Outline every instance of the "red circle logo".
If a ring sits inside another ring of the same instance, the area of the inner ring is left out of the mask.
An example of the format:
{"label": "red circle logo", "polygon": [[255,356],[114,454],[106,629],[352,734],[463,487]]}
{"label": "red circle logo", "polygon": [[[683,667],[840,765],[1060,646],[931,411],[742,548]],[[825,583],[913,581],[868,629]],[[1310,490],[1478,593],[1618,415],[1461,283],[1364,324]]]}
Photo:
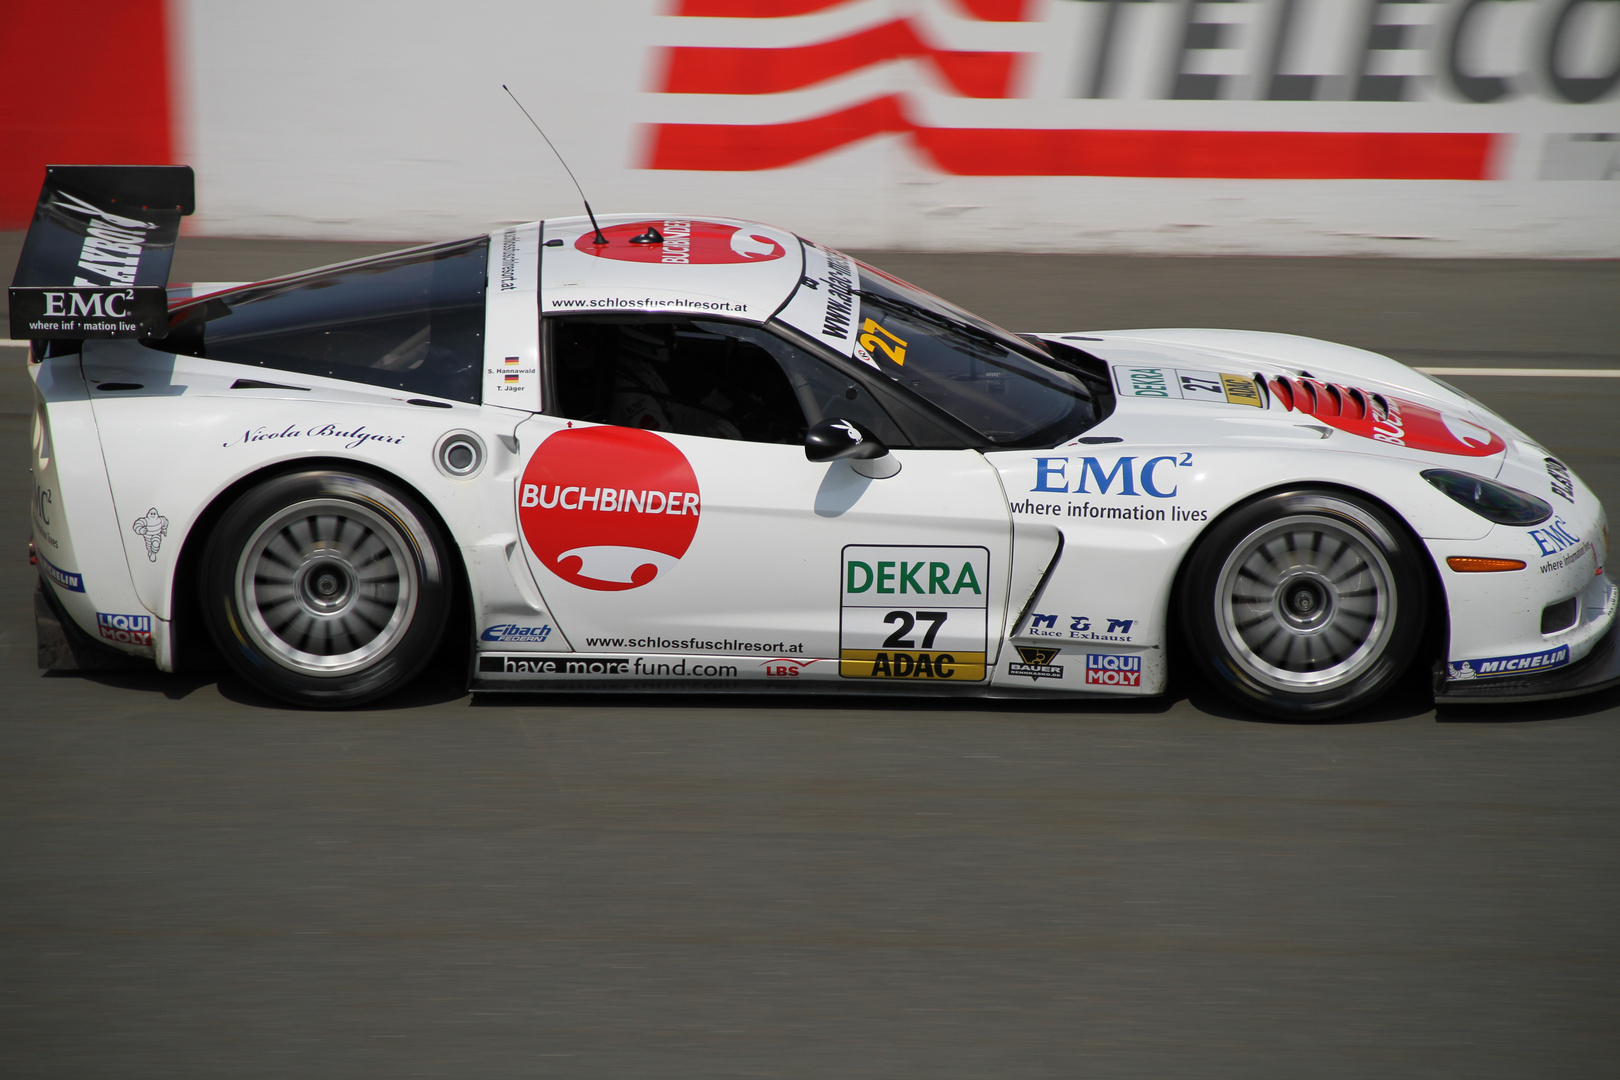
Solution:
{"label": "red circle logo", "polygon": [[1448,413],[1402,399],[1305,378],[1278,377],[1269,384],[1285,409],[1297,409],[1335,428],[1368,439],[1417,450],[1465,457],[1487,457],[1501,453],[1507,448],[1503,438],[1487,428]]}
{"label": "red circle logo", "polygon": [[1400,399],[1389,398],[1387,414],[1371,411],[1362,418],[1316,415],[1323,422],[1358,436],[1412,449],[1463,457],[1486,457],[1502,453],[1506,447],[1505,441],[1492,431],[1447,413]]}
{"label": "red circle logo", "polygon": [[[702,265],[772,261],[786,254],[781,244],[748,228],[690,219],[666,219],[608,226],[601,231],[610,243],[597,245],[594,232],[587,231],[574,242],[576,249],[587,254],[622,261],[679,265]],[[631,242],[636,238],[650,237],[649,228],[662,238],[656,242]]]}
{"label": "red circle logo", "polygon": [[551,572],[576,586],[601,591],[620,591],[645,586],[678,562],[690,546],[698,524],[701,505],[696,475],[680,450],[661,436],[638,429],[603,426],[556,431],[540,444],[526,466],[519,488],[519,522],[530,549]]}

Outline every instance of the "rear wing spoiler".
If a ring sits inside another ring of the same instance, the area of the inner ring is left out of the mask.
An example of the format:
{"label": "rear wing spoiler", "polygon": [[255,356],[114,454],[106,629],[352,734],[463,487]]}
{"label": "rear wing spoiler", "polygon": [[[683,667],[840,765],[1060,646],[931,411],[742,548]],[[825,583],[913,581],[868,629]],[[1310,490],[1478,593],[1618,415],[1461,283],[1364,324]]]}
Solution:
{"label": "rear wing spoiler", "polygon": [[166,284],[181,218],[194,210],[194,175],[189,166],[49,166],[9,292],[10,338],[18,340],[164,337],[168,326]]}

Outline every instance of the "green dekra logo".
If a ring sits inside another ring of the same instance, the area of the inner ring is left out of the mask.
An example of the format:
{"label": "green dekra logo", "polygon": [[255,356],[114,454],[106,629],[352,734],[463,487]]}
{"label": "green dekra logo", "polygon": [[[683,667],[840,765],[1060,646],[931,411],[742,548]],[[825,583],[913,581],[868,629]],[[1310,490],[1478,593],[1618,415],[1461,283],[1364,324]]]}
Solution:
{"label": "green dekra logo", "polygon": [[847,563],[846,594],[861,594],[869,591],[878,594],[955,595],[965,591],[981,596],[982,590],[971,562],[963,561],[958,569],[949,563],[938,561],[879,561],[874,564],[852,560]]}

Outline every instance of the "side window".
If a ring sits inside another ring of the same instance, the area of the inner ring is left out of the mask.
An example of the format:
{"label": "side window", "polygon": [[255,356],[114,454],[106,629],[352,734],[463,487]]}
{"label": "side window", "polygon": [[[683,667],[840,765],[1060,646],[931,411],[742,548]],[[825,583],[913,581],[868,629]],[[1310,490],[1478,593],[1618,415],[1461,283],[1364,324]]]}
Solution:
{"label": "side window", "polygon": [[346,380],[477,404],[480,398],[488,238],[479,238],[242,289],[204,300],[176,311],[168,337],[144,343],[155,349],[235,363]]}
{"label": "side window", "polygon": [[811,423],[826,419],[850,419],[864,426],[890,447],[903,447],[911,444],[885,410],[873,398],[867,388],[810,354],[761,330],[748,330],[774,343],[797,398]]}
{"label": "side window", "polygon": [[897,430],[865,394],[827,365],[762,329],[710,320],[636,317],[604,318],[553,319],[548,356],[558,414],[574,419],[665,432],[768,443],[803,443],[808,424],[830,415],[867,422],[881,438]]}

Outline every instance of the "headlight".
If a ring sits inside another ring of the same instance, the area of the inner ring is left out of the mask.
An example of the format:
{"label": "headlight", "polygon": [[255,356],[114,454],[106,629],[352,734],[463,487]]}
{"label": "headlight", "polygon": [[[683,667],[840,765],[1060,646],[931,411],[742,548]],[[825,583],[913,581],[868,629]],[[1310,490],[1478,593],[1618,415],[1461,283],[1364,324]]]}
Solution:
{"label": "headlight", "polygon": [[1450,498],[1489,520],[1501,524],[1523,526],[1535,525],[1552,517],[1553,510],[1550,504],[1535,496],[1488,479],[1453,470],[1434,469],[1425,471],[1420,475]]}

